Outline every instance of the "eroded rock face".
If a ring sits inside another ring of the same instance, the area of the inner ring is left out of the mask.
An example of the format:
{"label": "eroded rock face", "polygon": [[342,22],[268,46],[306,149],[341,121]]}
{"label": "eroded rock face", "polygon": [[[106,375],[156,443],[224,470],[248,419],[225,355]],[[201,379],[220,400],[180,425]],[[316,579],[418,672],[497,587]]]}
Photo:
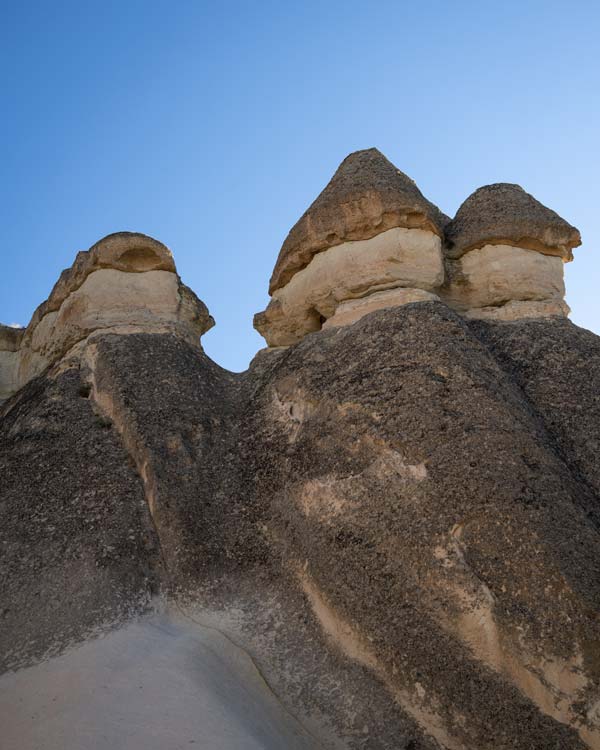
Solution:
{"label": "eroded rock face", "polygon": [[[271,347],[289,346],[321,328],[351,324],[362,315],[379,308],[438,297],[467,318],[506,320],[566,317],[570,311],[564,300],[563,261],[572,260],[572,248],[580,244],[580,232],[515,184],[488,185],[474,192],[461,206],[452,222],[422,196],[415,184],[374,149],[350,155],[339,168],[329,184],[295,226],[282,246],[270,284],[271,299],[265,311],[255,316],[254,325]],[[399,291],[382,296],[381,292],[393,289]]]}
{"label": "eroded rock face", "polygon": [[148,331],[169,331],[199,345],[200,336],[214,324],[205,305],[179,280],[171,253],[163,244],[143,234],[123,232],[107,236],[87,251],[78,253],[73,266],[62,273],[48,300],[38,307],[11,358],[4,356],[4,377],[6,397],[65,355],[69,349],[95,331],[119,328],[121,332]]}
{"label": "eroded rock face", "polygon": [[[266,311],[256,316],[255,327],[266,339],[269,346],[281,346],[296,343],[308,333],[320,329],[323,323],[334,316],[340,305],[350,300],[369,299],[372,294],[388,289],[406,288],[430,291],[439,287],[445,278],[440,237],[427,230],[395,227],[370,239],[339,244],[316,255],[306,268],[296,273],[286,285],[275,291]],[[396,295],[396,303],[400,302],[401,296]]]}
{"label": "eroded rock face", "polygon": [[479,188],[462,204],[453,220],[445,227],[446,281],[440,294],[447,303],[470,318],[482,318],[508,321],[529,318],[562,317],[568,315],[569,309],[564,300],[563,262],[572,260],[572,249],[581,243],[579,232],[554,212],[543,205],[517,185],[501,183]]}
{"label": "eroded rock face", "polygon": [[351,153],[342,163],[326,187],[291,230],[282,247],[269,286],[270,294],[288,283],[294,274],[308,265],[317,253],[344,242],[368,239],[393,227],[419,228],[441,236],[445,225],[449,219],[424,197],[414,182],[375,148]]}
{"label": "eroded rock face", "polygon": [[14,393],[18,388],[18,351],[24,333],[24,329],[7,326],[0,324],[0,403]]}
{"label": "eroded rock face", "polygon": [[[413,181],[401,172],[375,148],[350,154],[342,163],[327,186],[293,228],[284,242],[275,266],[269,289],[272,298],[266,310],[256,315],[254,325],[271,347],[290,345],[300,340],[306,334],[320,329],[335,313],[340,304],[392,288],[408,288],[429,292],[442,285],[444,278],[442,251],[443,227],[450,220],[423,196]],[[368,309],[363,306],[354,306],[354,318],[359,309]],[[407,295],[395,295],[398,304]],[[336,321],[349,320],[345,314]]]}
{"label": "eroded rock face", "polygon": [[[251,428],[266,441],[259,491],[260,497],[272,497],[279,516],[276,532],[317,620],[343,654],[377,673],[402,706],[443,747],[599,747],[597,654],[600,645],[596,614],[600,605],[597,495],[567,458],[556,455],[553,437],[537,422],[537,407],[460,317],[438,302],[424,302],[372,313],[348,327],[308,337],[277,359],[257,396],[257,417]],[[565,322],[559,335],[547,338],[553,357],[572,361],[574,345],[587,362],[597,345],[581,337],[572,345],[575,327]],[[582,395],[587,406],[593,402],[594,374]],[[531,329],[532,338],[557,324],[550,320]],[[497,339],[509,327],[496,323]],[[523,351],[528,329],[520,328]],[[577,731],[568,737],[567,725]]]}
{"label": "eroded rock face", "polygon": [[448,257],[456,258],[471,250],[487,244],[513,245],[560,257],[565,261],[572,260],[572,249],[582,244],[579,231],[516,184],[498,183],[479,188],[464,201],[453,220],[445,228]]}
{"label": "eroded rock face", "polygon": [[[353,324],[322,331],[285,350],[259,355],[247,373],[236,375],[221,370],[194,345],[170,333],[108,333],[99,329],[6,404],[0,420],[1,499],[5,617],[3,655],[12,668],[34,664],[46,650],[60,652],[100,630],[128,625],[158,592],[184,614],[190,629],[210,624],[252,654],[277,697],[313,734],[316,746],[397,748],[399,743],[418,748],[600,748],[597,708],[599,693],[600,527],[594,441],[598,441],[599,338],[563,321],[520,323],[467,322],[439,301],[422,301],[371,312]],[[165,664],[165,680],[189,680],[176,664]],[[578,392],[577,401],[561,400],[566,381]],[[125,710],[119,716],[125,727],[136,718]],[[35,666],[30,666],[26,678],[36,681]],[[585,404],[585,421],[578,416],[578,404]],[[124,671],[139,669],[127,660]]]}
{"label": "eroded rock face", "polygon": [[467,252],[456,260],[449,260],[446,267],[448,271],[446,286],[439,292],[446,303],[469,318],[485,318],[509,320],[531,317],[565,317],[570,311],[564,300],[565,290],[563,274],[563,261],[559,257],[543,254],[533,250],[501,244],[488,244]]}
{"label": "eroded rock face", "polygon": [[338,306],[334,315],[323,324],[323,329],[348,325],[354,323],[365,315],[375,311],[421,301],[434,301],[440,299],[435,295],[420,289],[408,288],[394,288],[386,291],[376,292],[364,298],[345,301]]}
{"label": "eroded rock face", "polygon": [[[88,727],[99,750],[110,750],[121,740],[132,750],[163,744],[203,744],[234,750],[241,746],[392,750],[600,750],[600,346],[600,338],[554,315],[563,310],[562,257],[527,247],[491,241],[448,258],[438,233],[426,227],[393,226],[364,239],[350,239],[319,251],[276,290],[263,321],[269,342],[283,347],[259,353],[246,373],[228,373],[205,356],[198,337],[212,322],[203,304],[180,282],[167,249],[142,235],[111,236],[78,258],[24,331],[0,328],[0,369],[14,354],[27,382],[0,407],[0,672],[0,723],[24,750],[38,748],[41,737],[56,750],[79,750]],[[15,371],[5,366],[4,384]]]}

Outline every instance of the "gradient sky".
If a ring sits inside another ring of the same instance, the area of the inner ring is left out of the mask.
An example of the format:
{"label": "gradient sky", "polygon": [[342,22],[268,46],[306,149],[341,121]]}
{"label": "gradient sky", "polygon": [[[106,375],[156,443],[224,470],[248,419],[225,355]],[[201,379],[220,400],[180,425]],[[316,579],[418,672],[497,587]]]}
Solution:
{"label": "gradient sky", "polygon": [[0,322],[25,324],[74,255],[110,232],[128,230],[148,233],[171,247],[182,279],[206,302],[218,325],[202,339],[207,353],[227,369],[242,370],[264,342],[252,328],[252,315],[266,306],[268,280],[283,238],[349,152],[375,145],[416,181],[424,194],[450,216],[476,187],[498,181],[516,182],[581,229],[584,243],[566,269],[567,295],[574,322],[600,333],[600,224],[598,206],[600,195],[600,3],[594,2],[427,2],[272,2],[102,1],[5,3],[0,28],[2,118],[0,122],[2,157],[0,245],[3,253]]}

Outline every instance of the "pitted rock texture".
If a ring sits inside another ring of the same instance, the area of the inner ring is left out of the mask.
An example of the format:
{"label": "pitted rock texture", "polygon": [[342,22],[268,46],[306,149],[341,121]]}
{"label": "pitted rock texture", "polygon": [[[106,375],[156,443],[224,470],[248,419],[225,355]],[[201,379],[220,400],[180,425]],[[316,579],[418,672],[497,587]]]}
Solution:
{"label": "pitted rock texture", "polygon": [[[295,347],[259,354],[247,372],[235,376],[216,366],[195,346],[169,333],[95,334],[59,366],[29,384],[2,407],[0,453],[5,480],[0,487],[5,547],[11,550],[2,583],[12,598],[4,646],[7,662],[18,667],[91,631],[131,619],[121,604],[135,602],[134,613],[157,591],[201,623],[211,610],[222,628],[230,616],[236,642],[249,651],[284,706],[303,722],[320,716],[314,747],[507,749],[599,747],[600,508],[593,447],[600,438],[596,382],[600,364],[597,337],[566,322],[469,323],[440,302],[427,300],[372,312],[353,324],[308,335]],[[571,375],[589,412],[579,425],[577,399],[566,399],[563,414],[560,394]],[[26,624],[23,612],[47,612]]]}
{"label": "pitted rock texture", "polygon": [[[598,746],[598,727],[592,725],[598,693],[597,666],[600,556],[597,495],[568,468],[523,393],[458,316],[439,303],[418,303],[371,314],[350,327],[314,334],[278,357],[261,392],[256,392],[257,416],[251,428],[268,447],[253,454],[265,461],[257,471],[260,497],[273,497],[277,540],[282,540],[284,558],[292,561],[317,619],[344,653],[375,671],[394,693],[405,711],[419,720],[443,747],[561,747]],[[582,740],[566,733],[562,723],[578,727]]]}
{"label": "pitted rock texture", "polygon": [[572,259],[572,249],[581,244],[581,238],[578,230],[563,219],[556,213],[542,204],[516,184],[498,183],[479,188],[464,201],[453,220],[445,226],[445,233],[448,257],[456,258],[473,249],[492,244],[512,245],[527,248],[551,255],[557,255],[567,261]]}
{"label": "pitted rock texture", "polygon": [[111,423],[90,398],[91,388],[75,367],[55,377],[40,377],[22,388],[0,411],[0,549],[2,624],[0,631],[0,671],[30,664],[49,652],[58,652],[70,644],[77,643],[100,627],[106,628],[145,610],[156,589],[161,564],[156,535],[146,502],[143,485]]}
{"label": "pitted rock texture", "polygon": [[556,447],[575,475],[590,486],[595,494],[600,496],[600,463],[597,458],[600,447],[600,337],[563,319],[550,324],[542,321],[523,321],[509,326],[480,322],[469,325],[475,334],[485,343],[501,366],[518,384],[534,407],[545,427],[552,436]]}
{"label": "pitted rock texture", "polygon": [[82,737],[93,737],[95,750],[142,750],[165,743],[237,750],[243,746],[379,750],[600,750],[600,338],[566,321],[562,264],[578,241],[579,232],[516,186],[487,186],[466,200],[443,238],[446,219],[386,158],[373,149],[350,155],[286,240],[273,276],[271,304],[254,321],[269,343],[243,374],[227,373],[203,353],[199,337],[214,323],[205,306],[179,279],[169,249],[142,234],[113,234],[78,256],[24,331],[0,327],[0,474],[0,723],[19,750],[81,750]]}
{"label": "pitted rock texture", "polygon": [[369,239],[393,227],[420,228],[442,236],[444,226],[449,220],[438,208],[424,197],[414,182],[397,168],[376,148],[351,153],[341,164],[329,183],[290,231],[282,246],[270,281],[269,290],[270,295],[289,282],[293,275],[309,264],[314,255],[328,248],[350,241]]}

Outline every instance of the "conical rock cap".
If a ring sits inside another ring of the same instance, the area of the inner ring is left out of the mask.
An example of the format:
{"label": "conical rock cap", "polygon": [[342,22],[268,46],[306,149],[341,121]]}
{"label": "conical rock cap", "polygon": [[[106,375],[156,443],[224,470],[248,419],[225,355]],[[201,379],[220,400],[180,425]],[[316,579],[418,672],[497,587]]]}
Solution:
{"label": "conical rock cap", "polygon": [[307,266],[315,254],[347,241],[368,239],[393,227],[423,228],[442,236],[444,225],[450,220],[437,207],[426,199],[412,179],[396,168],[376,147],[352,153],[344,159],[328,184],[290,231],[282,246],[270,281],[269,292],[271,294],[286,284],[296,272]]}
{"label": "conical rock cap", "polygon": [[466,199],[460,207],[455,217],[445,228],[447,255],[452,258],[457,258],[470,250],[489,244],[507,244],[539,251],[545,254],[561,256],[565,261],[572,260],[572,249],[582,243],[579,231],[516,184],[496,183],[479,188]]}

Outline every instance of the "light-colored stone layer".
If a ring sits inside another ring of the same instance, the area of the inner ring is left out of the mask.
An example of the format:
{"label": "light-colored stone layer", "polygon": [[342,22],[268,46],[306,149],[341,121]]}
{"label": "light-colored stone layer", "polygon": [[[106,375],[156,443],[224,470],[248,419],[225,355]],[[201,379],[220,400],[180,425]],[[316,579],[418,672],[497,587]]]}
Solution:
{"label": "light-colored stone layer", "polygon": [[308,333],[320,329],[323,321],[332,317],[341,302],[362,297],[378,291],[400,287],[416,288],[427,291],[433,290],[442,284],[444,276],[440,237],[427,230],[395,227],[367,240],[347,242],[317,254],[305,269],[296,273],[285,286],[275,292],[266,311],[256,316],[255,325],[270,346],[283,346],[295,343]]}
{"label": "light-colored stone layer", "polygon": [[14,393],[17,388],[17,374],[19,354],[13,351],[0,350],[0,402],[4,401]]}
{"label": "light-colored stone layer", "polygon": [[19,671],[0,676],[0,714],[3,750],[175,750],[179,748],[209,750],[309,750],[322,745],[279,702],[247,653],[214,627],[206,627],[169,611],[144,618],[95,639],[90,639],[56,657]]}
{"label": "light-colored stone layer", "polygon": [[439,296],[419,289],[409,288],[397,288],[371,294],[366,297],[342,302],[337,308],[333,316],[323,324],[323,329],[350,325],[366,315],[377,310],[423,301],[439,301]]}
{"label": "light-colored stone layer", "polygon": [[[554,301],[559,309],[565,294],[563,274],[563,261],[558,257],[546,255],[533,250],[507,245],[486,245],[468,252],[458,260],[451,261],[449,278],[446,286],[440,294],[444,301],[459,312],[502,305],[509,302],[538,301]],[[516,307],[511,314],[516,314]]]}
{"label": "light-colored stone layer", "polygon": [[17,387],[18,352],[24,333],[24,329],[16,327],[0,324],[0,403],[10,397]]}
{"label": "light-colored stone layer", "polygon": [[0,323],[0,351],[8,351],[13,352],[18,351],[19,347],[25,331],[24,329],[16,326],[8,326]]}
{"label": "light-colored stone layer", "polygon": [[483,319],[507,322],[525,319],[567,317],[570,312],[569,306],[563,300],[544,300],[540,301],[512,301],[500,306],[492,306],[480,308],[476,308],[463,312],[464,317],[471,319]]}
{"label": "light-colored stone layer", "polygon": [[62,356],[75,344],[96,330],[128,326],[137,331],[168,328],[193,343],[197,343],[207,327],[206,310],[192,292],[181,283],[175,272],[160,270],[132,273],[109,268],[100,268],[87,275],[80,286],[67,295],[57,310],[48,312],[28,327],[19,352],[15,386],[20,387]]}

